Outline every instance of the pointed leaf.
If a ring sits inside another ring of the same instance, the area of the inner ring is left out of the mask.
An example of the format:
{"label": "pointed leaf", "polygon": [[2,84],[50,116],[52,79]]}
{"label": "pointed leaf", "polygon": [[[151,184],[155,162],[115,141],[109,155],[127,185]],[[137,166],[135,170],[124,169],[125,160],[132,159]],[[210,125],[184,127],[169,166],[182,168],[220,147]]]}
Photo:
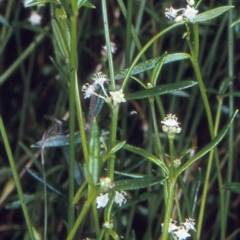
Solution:
{"label": "pointed leaf", "polygon": [[166,178],[162,178],[153,176],[143,176],[145,177],[134,179],[126,179],[113,182],[115,183],[115,185],[113,189],[114,191],[123,190],[132,190],[144,188],[161,183],[166,180],[164,179]]}
{"label": "pointed leaf", "polygon": [[90,132],[89,151],[89,158],[87,164],[87,165],[89,172],[92,176],[93,181],[96,186],[98,184],[101,164],[100,155],[100,142],[99,129],[95,117],[92,123]]}
{"label": "pointed leaf", "polygon": [[166,174],[168,175],[168,168],[164,162],[163,162],[155,156],[148,152],[143,149],[127,144],[125,144],[123,148],[127,150],[142,156],[147,159],[151,161],[157,165],[162,169],[163,169]]}
{"label": "pointed leaf", "polygon": [[27,7],[31,7],[36,6],[42,4],[53,2],[57,2],[54,0],[31,0],[33,1],[29,1],[26,5],[23,6]]}
{"label": "pointed leaf", "polygon": [[141,99],[149,97],[152,97],[161,95],[188,88],[193,86],[197,84],[197,82],[191,81],[183,81],[181,82],[169,84],[166,84],[159,86],[153,88],[147,89],[133,93],[126,95],[126,100]]}
{"label": "pointed leaf", "polygon": [[228,183],[224,184],[223,188],[230,191],[234,192],[238,194],[240,194],[240,182],[230,182],[232,183]]}
{"label": "pointed leaf", "polygon": [[[46,148],[53,147],[58,147],[69,146],[69,135],[59,135],[51,137],[45,140],[47,141],[44,143],[44,147]],[[79,132],[76,132],[74,135],[75,141],[74,139],[75,144],[81,143],[80,136],[79,137]],[[41,148],[42,146],[42,141],[40,141],[35,144],[30,146],[33,148]]]}
{"label": "pointed leaf", "polygon": [[208,144],[201,150],[192,157],[181,167],[177,170],[176,177],[182,172],[186,169],[201,157],[208,153],[211,150],[220,142],[227,132],[234,119],[238,112],[238,110],[237,109],[231,118],[230,118],[224,127],[212,141]]}
{"label": "pointed leaf", "polygon": [[[152,69],[158,64],[161,57],[159,57],[157,58],[151,59],[139,64],[134,67],[131,73],[131,75],[135,75],[146,71]],[[190,55],[186,53],[175,53],[173,54],[168,54],[165,56],[163,64],[171,63],[172,62],[190,58]],[[129,69],[128,68],[124,70],[123,70],[115,76],[115,80],[118,80],[124,78],[127,74]]]}
{"label": "pointed leaf", "polygon": [[122,142],[120,142],[115,145],[107,154],[102,157],[102,161],[104,162],[105,161],[110,157],[116,152],[123,147],[126,142],[124,141]]}
{"label": "pointed leaf", "polygon": [[215,18],[219,16],[225,12],[229,10],[235,6],[224,6],[220,7],[204,12],[197,15],[196,16],[194,20],[195,23],[207,21]]}
{"label": "pointed leaf", "polygon": [[[41,198],[41,194],[24,194],[24,200],[26,204],[27,204],[37,199],[39,199],[40,196]],[[5,206],[6,209],[16,209],[21,208],[21,201],[19,200],[15,200],[17,201],[14,201],[10,203]]]}

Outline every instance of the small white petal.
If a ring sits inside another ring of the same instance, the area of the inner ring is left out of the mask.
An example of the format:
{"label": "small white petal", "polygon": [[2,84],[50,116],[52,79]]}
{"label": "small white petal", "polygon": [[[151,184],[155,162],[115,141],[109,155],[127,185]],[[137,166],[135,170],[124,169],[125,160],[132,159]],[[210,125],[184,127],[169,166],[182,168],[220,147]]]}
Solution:
{"label": "small white petal", "polygon": [[89,85],[87,82],[84,86],[83,84],[82,91],[83,93],[84,91],[84,99],[89,98],[93,95],[95,91],[95,87],[93,85]]}
{"label": "small white petal", "polygon": [[96,199],[97,206],[98,210],[100,208],[104,208],[107,204],[109,200],[109,194],[107,193],[103,194],[102,192],[101,195],[100,193]]}
{"label": "small white petal", "polygon": [[180,127],[177,125],[181,124],[177,122],[177,117],[175,115],[169,114],[168,113],[167,117],[164,118],[164,121],[161,121],[162,124],[168,127]]}
{"label": "small white petal", "polygon": [[94,85],[99,85],[103,86],[104,83],[108,83],[109,79],[107,79],[107,76],[103,74],[100,72],[93,75],[96,77],[92,78],[94,81]]}
{"label": "small white petal", "polygon": [[185,223],[182,224],[185,228],[187,231],[191,230],[191,229],[195,231],[197,230],[194,228],[195,222],[195,220],[191,218],[188,219],[186,219]]}
{"label": "small white petal", "polygon": [[127,200],[125,196],[128,195],[123,191],[120,192],[116,191],[115,193],[114,202],[120,206],[121,208],[122,204],[125,204]]}
{"label": "small white petal", "polygon": [[177,231],[172,232],[174,236],[176,236],[178,240],[185,240],[186,238],[191,236],[186,230],[184,227],[180,226]]}
{"label": "small white petal", "polygon": [[31,15],[28,19],[29,22],[33,25],[40,25],[41,23],[41,19],[42,19],[41,15],[39,15],[36,11],[32,11],[31,14]]}
{"label": "small white petal", "polygon": [[122,89],[118,90],[120,91],[110,92],[110,94],[112,97],[114,104],[115,106],[117,103],[126,102],[126,99],[124,97],[123,91]]}
{"label": "small white petal", "polygon": [[196,16],[199,11],[194,8],[195,7],[189,7],[191,6],[187,5],[187,9],[184,11],[183,16],[183,17],[187,19],[191,22],[193,22]]}

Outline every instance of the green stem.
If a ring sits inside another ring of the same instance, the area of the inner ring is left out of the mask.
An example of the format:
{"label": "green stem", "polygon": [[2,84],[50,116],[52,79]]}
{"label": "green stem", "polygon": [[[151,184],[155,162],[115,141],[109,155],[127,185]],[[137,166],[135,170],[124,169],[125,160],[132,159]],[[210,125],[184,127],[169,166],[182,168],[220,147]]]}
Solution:
{"label": "green stem", "polygon": [[161,240],[167,240],[168,238],[168,228],[170,221],[172,213],[173,206],[174,202],[175,190],[175,186],[176,180],[174,179],[169,179],[168,188],[168,192],[167,203],[165,215],[164,220],[164,224],[163,231],[162,235]]}
{"label": "green stem", "polygon": [[70,149],[69,170],[69,203],[68,224],[68,232],[70,232],[73,226],[74,222],[74,207],[75,207],[73,202],[74,194],[74,171],[75,149],[74,135],[75,129],[75,87],[77,80],[77,33],[77,19],[75,16],[71,16],[70,19],[70,33],[71,37],[70,50],[70,62],[69,66],[70,74],[70,95],[69,102],[70,108],[69,123],[70,135],[69,140],[70,144],[69,149]]}
{"label": "green stem", "polygon": [[[207,116],[208,123],[210,135],[212,140],[214,137],[214,131],[212,115],[209,102],[207,96],[202,77],[199,66],[198,59],[199,38],[198,27],[194,26],[193,28],[194,34],[194,39],[193,46],[189,39],[188,40],[189,45],[191,54],[191,59],[192,63],[198,82],[200,91],[203,101]],[[209,182],[210,174],[212,166],[213,156],[213,149],[210,153],[208,161],[207,170],[204,185],[202,198],[199,215],[198,221],[197,232],[197,238],[200,239],[202,225],[203,221],[203,217],[205,209],[206,200]],[[189,30],[188,25],[187,28]],[[190,35],[190,30],[189,33]]]}
{"label": "green stem", "polygon": [[88,195],[91,196],[85,203],[80,214],[77,219],[67,238],[67,240],[72,240],[74,237],[84,217],[88,211],[90,207],[91,206],[93,201],[96,197],[96,194],[92,194]]}
{"label": "green stem", "polygon": [[[220,220],[221,228],[220,226],[221,236],[221,240],[224,240],[225,238],[225,232],[226,228],[225,224],[226,222],[225,202],[224,193],[223,184],[221,172],[221,168],[219,158],[217,152],[218,151],[214,151],[214,154],[216,165],[217,174],[219,187],[220,201]],[[218,103],[219,101],[218,107],[215,124],[214,135],[217,135],[220,119],[222,108],[223,101],[222,97],[218,97]]]}
{"label": "green stem", "polygon": [[0,129],[2,136],[4,144],[7,154],[8,158],[11,168],[13,176],[16,186],[18,194],[22,208],[27,226],[30,237],[30,239],[35,239],[33,232],[33,227],[31,223],[31,222],[27,208],[24,198],[24,197],[17,170],[15,163],[9,143],[5,129],[4,124],[1,117],[0,118]]}
{"label": "green stem", "polygon": [[162,162],[164,161],[163,156],[162,146],[159,134],[157,119],[155,110],[154,105],[154,99],[152,98],[149,99],[150,104],[151,114],[152,114],[153,126],[155,134],[155,136],[157,152],[158,155],[157,155]]}
{"label": "green stem", "polygon": [[[118,105],[112,107],[112,117],[111,121],[110,136],[110,144],[109,149],[111,149],[114,145],[115,147],[116,141],[117,130],[118,116],[119,108],[119,104],[116,104]],[[115,155],[108,160],[108,170],[107,168],[108,175],[112,180],[113,182],[114,178],[115,160]]]}
{"label": "green stem", "polygon": [[[229,10],[228,27],[228,76],[231,78],[235,77],[234,76],[234,46],[233,33],[233,29],[231,25],[233,21],[233,10],[231,9]],[[227,169],[227,178],[226,180],[228,183],[232,181],[233,168],[234,158],[234,151],[229,151],[229,157]],[[233,85],[233,81],[232,81],[229,86],[229,113],[230,117],[233,114],[234,110],[234,102],[233,91],[234,93]],[[229,210],[229,205],[230,201],[231,191],[227,191],[225,197],[226,197],[225,208],[225,213],[224,236],[225,234],[227,223],[227,218]],[[234,145],[234,127],[232,124],[229,129],[228,149],[231,149]],[[228,5],[232,5],[233,1],[232,0],[228,0]]]}
{"label": "green stem", "polygon": [[108,24],[108,16],[107,11],[106,0],[102,0],[102,7],[103,21],[104,27],[105,39],[107,48],[107,52],[109,68],[110,75],[111,87],[112,90],[115,90],[114,70],[112,55],[111,49],[111,45],[109,29]]}

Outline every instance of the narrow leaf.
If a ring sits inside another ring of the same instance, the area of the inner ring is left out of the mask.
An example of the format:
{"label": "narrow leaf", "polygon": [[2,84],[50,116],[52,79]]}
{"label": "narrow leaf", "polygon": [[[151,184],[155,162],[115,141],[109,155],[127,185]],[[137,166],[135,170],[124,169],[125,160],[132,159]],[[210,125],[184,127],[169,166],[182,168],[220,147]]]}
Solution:
{"label": "narrow leaf", "polygon": [[195,23],[207,21],[215,18],[219,16],[225,12],[229,10],[235,6],[223,6],[221,7],[215,8],[211,10],[198,14],[194,20]]}
{"label": "narrow leaf", "polygon": [[232,183],[228,183],[224,184],[223,188],[230,191],[234,192],[238,194],[240,194],[240,182],[230,182]]}
{"label": "narrow leaf", "polygon": [[100,169],[101,165],[100,156],[100,150],[99,129],[95,118],[92,123],[90,134],[89,149],[89,159],[87,165],[89,171],[91,175],[95,185],[97,185],[97,183],[99,180]]}
{"label": "narrow leaf", "polygon": [[182,172],[186,169],[196,161],[200,158],[206,154],[211,150],[220,142],[227,132],[234,119],[238,112],[238,110],[237,109],[231,118],[230,118],[224,127],[212,141],[208,144],[201,150],[187,161],[184,165],[177,170],[176,177]]}
{"label": "narrow leaf", "polygon": [[[159,62],[161,58],[162,57],[158,57],[158,58],[151,59],[139,64],[134,67],[131,73],[131,75],[135,75],[146,71],[154,68]],[[163,64],[171,63],[172,62],[190,58],[190,55],[186,53],[175,53],[173,54],[168,54],[165,56]],[[127,74],[129,69],[128,68],[124,70],[123,70],[115,76],[115,80],[118,80],[124,78]]]}
{"label": "narrow leaf", "polygon": [[159,166],[160,168],[164,170],[164,172],[168,174],[168,168],[164,162],[163,162],[155,156],[148,152],[143,149],[127,144],[125,144],[123,148],[127,150],[142,156],[147,159]]}
{"label": "narrow leaf", "polygon": [[183,81],[181,82],[169,84],[166,84],[149,89],[147,89],[133,93],[126,95],[126,97],[125,97],[127,100],[140,99],[157,96],[177,91],[191,87],[197,84],[197,82],[191,81]]}
{"label": "narrow leaf", "polygon": [[33,1],[29,1],[25,6],[26,7],[31,7],[36,6],[42,4],[44,4],[52,2],[57,2],[54,0],[31,0]]}
{"label": "narrow leaf", "polygon": [[123,190],[132,190],[144,188],[161,183],[166,180],[164,179],[166,178],[162,178],[153,176],[143,176],[145,177],[134,179],[128,179],[116,181],[113,183],[115,183],[115,187],[113,189],[114,191]]}
{"label": "narrow leaf", "polygon": [[[69,146],[69,135],[56,135],[58,136],[54,136],[47,139],[46,140],[44,144],[45,149],[46,148],[53,147],[58,147]],[[74,135],[75,141],[74,139],[75,144],[81,143],[81,138],[80,140],[79,132],[76,132]],[[41,148],[42,146],[42,141],[40,141],[33,145],[30,146],[33,148]]]}

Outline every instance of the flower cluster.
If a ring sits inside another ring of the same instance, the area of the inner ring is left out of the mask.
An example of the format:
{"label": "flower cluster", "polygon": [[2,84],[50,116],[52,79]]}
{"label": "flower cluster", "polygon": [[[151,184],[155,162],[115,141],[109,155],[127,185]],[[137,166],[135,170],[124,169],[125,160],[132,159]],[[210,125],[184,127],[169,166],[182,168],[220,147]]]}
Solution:
{"label": "flower cluster", "polygon": [[[170,222],[168,228],[168,232],[172,235],[174,240],[185,240],[186,238],[192,236],[189,234],[189,230],[193,230],[196,231],[195,227],[194,229],[195,221],[195,220],[191,218],[188,219],[187,218],[185,222],[180,224],[180,226],[177,226],[176,223],[178,223],[174,220],[170,219]],[[164,224],[161,224],[162,228],[164,227]]]}
{"label": "flower cluster", "polygon": [[[113,91],[109,92],[111,96],[109,97],[104,87],[105,82],[107,85],[109,81],[109,80],[106,76],[100,72],[96,74],[95,74],[93,79],[95,83],[91,84],[87,83],[83,85],[82,90],[82,91],[84,95],[84,99],[89,98],[93,95],[97,96],[103,99],[108,102],[109,100],[110,98],[115,106],[116,105],[122,102],[126,102],[125,98],[124,97],[123,90],[121,89],[117,91]],[[101,95],[97,93],[98,87],[99,85],[102,90],[104,95],[104,96]]]}
{"label": "flower cluster", "polygon": [[181,127],[179,127],[180,122],[177,122],[177,118],[176,116],[172,114],[168,114],[164,119],[165,120],[160,122],[164,125],[162,127],[164,132],[168,133],[169,134],[177,134],[181,132]]}
{"label": "flower cluster", "polygon": [[[109,193],[100,193],[96,199],[97,209],[106,207],[107,203],[108,205],[109,197]],[[127,202],[126,196],[127,196],[126,192],[122,191],[116,191],[115,194],[114,198],[114,202],[120,206],[118,207],[120,207]]]}
{"label": "flower cluster", "polygon": [[[104,208],[108,204],[109,198],[109,193],[101,193],[97,196],[96,200],[97,208]],[[109,177],[103,178],[105,177],[101,177],[100,180],[100,186],[101,190],[105,192],[111,189],[115,186],[114,181],[113,183]],[[126,192],[122,191],[115,191],[114,202],[120,206],[121,208],[122,204],[125,204],[127,200],[126,197],[127,196]]]}
{"label": "flower cluster", "polygon": [[186,8],[174,9],[173,7],[167,8],[166,7],[165,15],[168,19],[173,20],[177,22],[183,20],[181,19],[185,19],[193,23],[196,16],[199,11],[194,8],[195,1],[193,0],[187,0],[188,6],[187,4]]}

